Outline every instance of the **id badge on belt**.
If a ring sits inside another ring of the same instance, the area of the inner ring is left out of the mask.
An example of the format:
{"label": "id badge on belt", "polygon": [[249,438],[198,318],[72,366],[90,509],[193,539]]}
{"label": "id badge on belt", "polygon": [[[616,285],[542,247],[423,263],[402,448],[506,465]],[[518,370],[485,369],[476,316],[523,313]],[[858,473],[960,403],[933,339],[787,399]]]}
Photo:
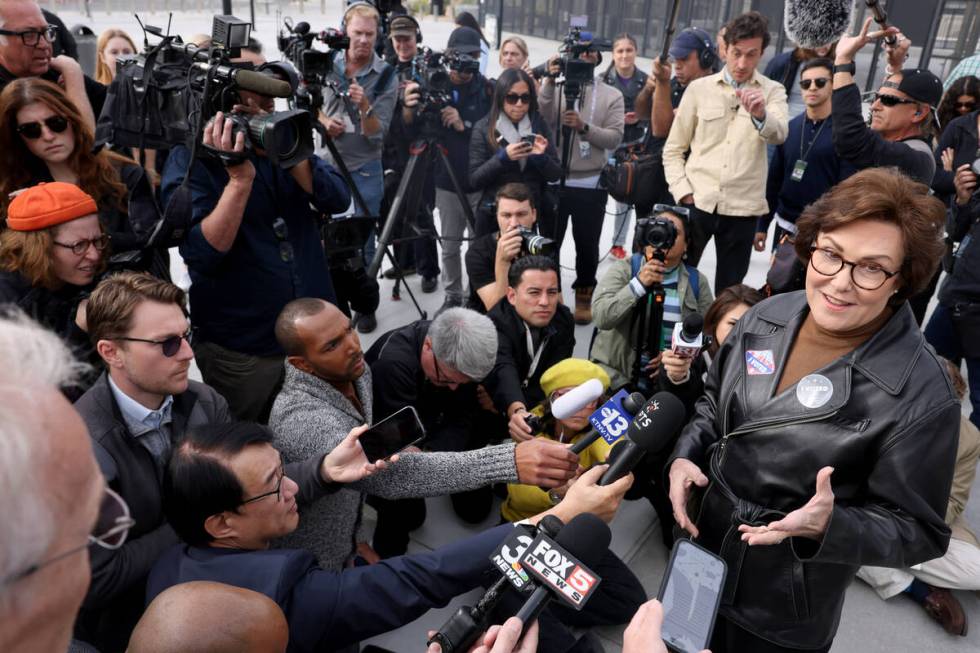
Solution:
{"label": "id badge on belt", "polygon": [[791,179],[796,182],[800,182],[803,177],[808,164],[805,160],[799,159],[794,163],[792,174],[791,172]]}

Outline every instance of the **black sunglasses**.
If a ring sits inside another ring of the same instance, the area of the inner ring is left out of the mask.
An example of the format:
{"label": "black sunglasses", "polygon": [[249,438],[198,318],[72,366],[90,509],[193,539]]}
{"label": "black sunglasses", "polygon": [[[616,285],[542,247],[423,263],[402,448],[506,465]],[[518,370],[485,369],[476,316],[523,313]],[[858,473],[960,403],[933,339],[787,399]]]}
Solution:
{"label": "black sunglasses", "polygon": [[143,342],[161,346],[163,355],[169,358],[174,356],[179,352],[183,340],[186,340],[190,346],[193,340],[194,329],[192,328],[187,330],[184,334],[171,336],[161,340],[157,340],[128,337],[116,337],[112,339],[127,341]]}
{"label": "black sunglasses", "polygon": [[[28,139],[33,140],[40,138],[42,134],[42,122],[29,122],[18,125],[16,129],[18,133]],[[62,133],[68,128],[69,124],[68,120],[61,116],[50,116],[42,121],[44,126],[54,133]]]}
{"label": "black sunglasses", "polygon": [[975,108],[976,104],[975,102],[956,102],[954,105],[955,108],[958,109],[962,108],[971,110]]}
{"label": "black sunglasses", "polygon": [[528,93],[521,94],[513,93],[509,93],[504,96],[504,101],[508,104],[514,105],[520,102],[526,105],[529,105],[531,101],[531,95]]}
{"label": "black sunglasses", "polygon": [[878,93],[875,93],[871,102],[880,101],[883,106],[890,107],[894,107],[903,104],[920,104],[916,100],[904,99],[894,95]]}
{"label": "black sunglasses", "polygon": [[827,78],[815,78],[813,79],[804,79],[800,81],[800,87],[804,90],[809,90],[811,86],[815,84],[817,89],[823,89],[827,85],[830,80]]}

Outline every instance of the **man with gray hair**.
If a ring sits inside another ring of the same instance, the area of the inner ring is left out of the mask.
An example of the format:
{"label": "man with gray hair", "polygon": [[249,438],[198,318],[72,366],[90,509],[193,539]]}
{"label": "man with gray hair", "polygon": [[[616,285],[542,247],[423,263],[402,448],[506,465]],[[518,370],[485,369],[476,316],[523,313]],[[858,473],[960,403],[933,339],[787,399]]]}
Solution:
{"label": "man with gray hair", "polygon": [[[371,368],[375,417],[383,418],[406,406],[414,406],[427,432],[425,448],[434,451],[471,451],[508,436],[506,422],[500,415],[483,410],[477,397],[477,386],[492,370],[496,361],[498,340],[495,326],[489,318],[469,309],[452,308],[442,312],[432,321],[420,320],[381,336],[367,352],[366,359]],[[367,501],[379,511],[374,540],[375,549],[383,556],[400,554],[407,545],[409,532],[421,525],[425,517],[425,502],[420,499],[390,500],[372,496]],[[489,486],[451,495],[454,509],[461,518],[470,523],[479,523],[488,516],[492,503],[492,491]],[[574,473],[569,460],[569,473]]]}
{"label": "man with gray hair", "polygon": [[[40,651],[67,651],[76,615],[91,578],[86,550],[90,545],[117,546],[125,537],[128,522],[120,523],[110,536],[99,527],[106,524],[102,514],[124,516],[123,504],[107,497],[105,484],[95,461],[85,424],[58,389],[76,382],[82,369],[60,338],[21,315],[0,315],[0,456],[0,513],[3,517],[0,541],[0,650],[9,653]],[[99,509],[105,505],[119,508],[113,513]]]}
{"label": "man with gray hair", "polygon": [[[377,421],[389,414],[375,411],[371,370],[365,365],[359,339],[348,318],[335,306],[317,298],[304,298],[288,303],[277,320],[276,335],[287,356],[285,384],[274,404],[270,419],[278,448],[287,462],[305,458],[337,447],[352,429]],[[511,442],[470,451],[405,452],[391,469],[349,485],[305,507],[299,527],[284,539],[284,546],[305,549],[314,554],[322,568],[340,572],[352,559],[365,493],[388,499],[414,499],[470,490],[495,483],[514,482],[550,487],[562,485],[576,470],[576,458],[563,445],[541,439],[515,444]],[[437,319],[429,329],[441,344],[440,331],[448,338],[471,339],[462,328],[444,329],[453,322]],[[453,357],[453,368],[470,369],[473,375],[483,374],[485,353],[481,352],[467,363]],[[395,537],[386,537],[385,525],[375,543],[384,557],[403,552],[388,545]],[[470,315],[464,311],[461,319],[470,320]]]}

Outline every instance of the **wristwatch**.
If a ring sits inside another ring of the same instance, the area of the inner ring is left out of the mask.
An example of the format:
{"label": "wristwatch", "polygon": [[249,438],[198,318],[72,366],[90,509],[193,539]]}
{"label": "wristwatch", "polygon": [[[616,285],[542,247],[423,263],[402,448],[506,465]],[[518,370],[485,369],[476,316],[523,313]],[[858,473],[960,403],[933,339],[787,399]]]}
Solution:
{"label": "wristwatch", "polygon": [[843,64],[834,64],[832,71],[835,74],[839,72],[852,74],[853,76],[856,72],[856,64],[853,62]]}
{"label": "wristwatch", "polygon": [[370,117],[373,113],[374,109],[373,105],[369,105],[368,109],[366,111],[362,111],[363,117],[366,118]]}
{"label": "wristwatch", "polygon": [[579,131],[578,132],[579,135],[584,135],[588,133],[589,131],[589,124],[585,122],[583,128]]}
{"label": "wristwatch", "polygon": [[553,505],[558,505],[562,500],[564,498],[553,489],[548,492],[549,499]]}

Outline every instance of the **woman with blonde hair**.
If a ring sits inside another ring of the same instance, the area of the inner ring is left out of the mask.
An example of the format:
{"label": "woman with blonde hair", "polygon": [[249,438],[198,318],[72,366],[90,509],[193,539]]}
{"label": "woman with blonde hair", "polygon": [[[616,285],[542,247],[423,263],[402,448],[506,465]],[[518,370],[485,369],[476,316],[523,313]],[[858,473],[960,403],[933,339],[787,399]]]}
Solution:
{"label": "woman with blonde hair", "polygon": [[149,271],[162,278],[169,278],[169,265],[165,248],[147,249],[146,242],[161,216],[145,171],[131,159],[105,149],[94,151],[94,135],[83,123],[79,112],[60,87],[53,83],[37,78],[22,78],[9,83],[0,94],[0,211],[6,210],[13,192],[42,182],[57,181],[75,184],[97,201],[101,224],[111,238],[116,255],[125,253],[125,267]]}
{"label": "woman with blonde hair", "polygon": [[135,55],[138,51],[133,40],[124,30],[116,28],[110,28],[103,31],[98,38],[97,44],[96,72],[95,77],[96,81],[107,86],[113,81],[116,75],[116,58],[121,55]]}

